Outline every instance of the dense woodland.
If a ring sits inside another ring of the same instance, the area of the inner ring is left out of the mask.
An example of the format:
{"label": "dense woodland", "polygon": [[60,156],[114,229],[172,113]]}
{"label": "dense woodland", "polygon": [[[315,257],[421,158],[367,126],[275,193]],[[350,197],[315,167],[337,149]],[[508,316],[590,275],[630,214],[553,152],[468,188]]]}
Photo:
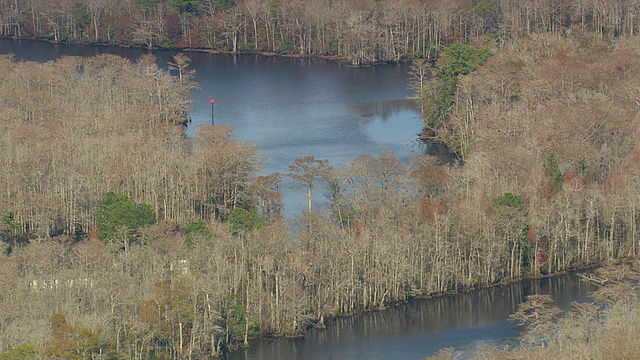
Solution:
{"label": "dense woodland", "polygon": [[[179,54],[165,71],[148,55],[134,63],[111,54],[90,58],[66,58],[43,64],[0,59],[1,144],[0,149],[0,234],[4,251],[0,261],[0,356],[11,359],[28,357],[130,359],[163,358],[188,359],[209,357],[241,344],[258,335],[299,336],[310,326],[324,326],[330,317],[380,309],[418,297],[461,291],[638,255],[639,168],[640,50],[635,35],[614,39],[576,27],[566,34],[534,34],[493,47],[477,59],[485,65],[459,72],[452,84],[443,70],[456,63],[451,57],[474,51],[443,51],[436,65],[432,93],[446,91],[447,104],[432,135],[455,152],[460,160],[444,165],[436,157],[422,156],[405,165],[390,153],[360,156],[340,169],[311,156],[295,161],[286,175],[257,176],[259,162],[253,145],[234,140],[231,129],[202,125],[191,139],[185,136],[184,123],[193,84],[187,58]],[[278,185],[285,177],[302,188],[309,209],[299,215],[296,239],[292,241],[290,222],[280,216],[281,206]],[[315,193],[324,192],[331,206],[324,208],[311,202]]]}
{"label": "dense woodland", "polygon": [[12,0],[0,2],[0,35],[22,38],[47,39],[54,42],[97,43],[154,47],[173,47],[234,52],[254,51],[301,56],[335,56],[347,58],[355,65],[393,61],[416,56],[433,57],[440,46],[486,34],[502,45],[511,38],[538,33],[562,33],[573,26],[593,31],[598,37],[615,37],[635,34],[640,24],[640,2],[631,0],[594,1],[480,0],[335,0],[313,1],[291,0]]}

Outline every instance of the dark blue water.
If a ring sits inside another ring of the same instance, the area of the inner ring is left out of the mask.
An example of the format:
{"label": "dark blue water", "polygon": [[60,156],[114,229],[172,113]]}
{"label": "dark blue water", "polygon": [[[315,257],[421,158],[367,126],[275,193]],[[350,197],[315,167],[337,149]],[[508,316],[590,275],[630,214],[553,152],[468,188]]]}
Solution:
{"label": "dark blue water", "polygon": [[551,279],[535,280],[477,291],[477,292],[418,301],[380,312],[340,319],[324,330],[312,330],[303,340],[258,340],[251,343],[249,348],[231,354],[228,360],[268,360],[285,359],[308,360],[379,360],[394,359],[421,360],[444,348],[451,347],[460,352],[473,349],[483,345],[505,346],[512,345],[520,332],[507,318],[529,294],[550,294],[558,307],[568,310],[572,302],[588,300],[586,294],[593,290],[592,286],[572,275]]}

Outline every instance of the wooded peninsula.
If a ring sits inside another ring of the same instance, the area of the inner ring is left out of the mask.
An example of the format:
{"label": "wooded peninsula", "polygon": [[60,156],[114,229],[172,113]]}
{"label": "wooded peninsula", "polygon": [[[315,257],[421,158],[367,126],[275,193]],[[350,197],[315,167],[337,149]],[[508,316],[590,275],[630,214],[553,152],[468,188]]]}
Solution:
{"label": "wooded peninsula", "polygon": [[[505,24],[504,9],[531,10],[528,27],[518,22],[522,37],[483,31],[455,18],[445,26],[450,36],[458,29],[460,43],[448,43],[430,59],[424,52],[411,68],[411,85],[423,110],[426,139],[444,144],[457,160],[446,162],[434,156],[418,156],[406,165],[392,154],[362,155],[341,168],[310,156],[295,160],[287,174],[259,176],[259,159],[254,145],[234,139],[232,128],[201,125],[190,138],[185,130],[194,80],[187,56],[178,53],[165,71],[150,54],[134,62],[110,54],[87,58],[66,57],[49,63],[17,62],[10,56],[0,57],[0,240],[0,359],[56,358],[73,359],[189,359],[215,357],[258,336],[298,337],[312,326],[323,327],[333,317],[378,310],[417,298],[466,291],[532,276],[547,275],[634,258],[639,254],[640,188],[640,49],[634,20],[598,17],[594,1],[568,19],[561,10],[538,18],[531,2],[472,2],[487,5],[474,19],[492,30]],[[69,36],[77,22],[43,25],[45,7],[33,0],[30,6],[1,3],[0,17],[16,16],[17,21],[2,21],[3,33],[38,29],[32,24],[40,18],[40,29],[54,29]],[[126,9],[159,9],[164,2],[130,4],[92,14],[94,2],[74,2],[73,9],[87,8],[88,39],[106,39],[110,16]],[[290,220],[283,218],[279,184],[287,179],[303,189],[309,209],[300,214],[294,242]],[[271,47],[296,17],[276,17],[279,31],[269,25],[252,33],[253,21],[243,32],[256,35],[261,46]],[[618,308],[636,314],[636,292],[630,294]],[[325,193],[330,205],[326,211],[311,203],[315,192]],[[219,17],[244,8],[235,4],[212,13]],[[320,30],[311,26],[318,32],[299,37],[318,45]],[[205,14],[190,17],[178,11],[170,13],[195,23]],[[386,1],[360,3],[362,7],[382,8]],[[276,12],[297,2],[273,2]],[[491,14],[501,21],[484,24]],[[425,29],[436,23],[423,17]]]}

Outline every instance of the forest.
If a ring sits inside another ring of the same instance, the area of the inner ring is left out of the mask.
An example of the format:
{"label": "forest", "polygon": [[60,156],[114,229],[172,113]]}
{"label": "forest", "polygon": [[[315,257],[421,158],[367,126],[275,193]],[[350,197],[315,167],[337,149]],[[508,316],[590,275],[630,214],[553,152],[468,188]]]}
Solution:
{"label": "forest", "polygon": [[540,33],[561,34],[573,27],[591,30],[599,37],[616,37],[636,34],[640,23],[640,2],[629,0],[594,1],[542,0],[333,0],[313,1],[291,0],[4,0],[0,2],[0,36],[8,37],[45,39],[53,42],[88,43],[149,47],[166,47],[231,52],[257,52],[296,56],[323,56],[345,58],[355,65],[392,62],[415,57],[435,58],[443,45],[466,41],[486,34],[501,45],[513,38]]}
{"label": "forest", "polygon": [[[458,79],[447,121],[434,134],[456,152],[459,160],[445,165],[436,157],[422,156],[405,165],[389,152],[360,156],[342,168],[311,156],[292,162],[289,174],[257,176],[258,162],[254,146],[234,139],[231,129],[220,126],[201,126],[192,138],[186,137],[184,124],[192,83],[188,57],[179,54],[165,71],[148,55],[134,63],[111,54],[87,58],[70,57],[47,63],[17,62],[7,55],[1,59],[2,147],[0,152],[2,236],[0,315],[0,343],[6,356],[25,353],[56,358],[195,358],[219,355],[258,336],[301,336],[309,326],[323,327],[334,317],[381,309],[416,298],[473,289],[513,280],[602,264],[638,255],[638,116],[640,92],[637,38],[602,39],[590,32],[574,31],[569,35],[543,34],[526,37],[494,52],[484,65]],[[282,218],[278,184],[285,176],[299,185],[310,204],[300,216],[296,239],[292,241],[290,220]],[[332,205],[325,211],[311,203],[312,192],[324,192]],[[438,68],[454,53],[444,52]]]}
{"label": "forest", "polygon": [[[457,159],[449,163],[432,156],[419,156],[406,165],[389,152],[361,156],[339,168],[310,155],[292,162],[288,174],[258,176],[260,160],[254,145],[235,139],[231,128],[201,125],[190,138],[184,132],[194,84],[188,57],[179,53],[165,69],[149,54],[134,62],[110,54],[86,58],[69,57],[46,63],[19,62],[7,55],[0,58],[0,244],[0,359],[56,358],[73,359],[192,359],[214,357],[261,336],[300,337],[310,326],[323,327],[334,317],[379,310],[418,298],[457,292],[624,260],[638,256],[640,191],[639,172],[640,50],[632,19],[622,18],[612,28],[610,7],[618,2],[588,2],[581,22],[561,11],[542,18],[532,3],[474,2],[487,5],[487,29],[505,29],[507,7],[530,15],[528,26],[518,22],[523,37],[473,36],[471,22],[452,21],[440,35],[443,47],[435,59],[416,60],[410,77],[432,139],[446,145]],[[0,4],[3,34],[26,36],[38,21],[42,32],[55,27],[44,26],[45,7],[36,1],[13,8],[20,1]],[[128,8],[124,5],[85,17],[85,30],[63,20],[58,36],[78,32],[91,42],[105,39],[113,15]],[[294,242],[291,221],[283,217],[279,183],[292,180],[302,189],[309,208],[299,215]],[[277,28],[258,21],[257,41],[268,48],[266,32],[281,39],[288,23],[275,16]],[[143,4],[129,4],[131,14],[159,9],[168,4],[157,2],[142,10]],[[314,193],[323,193],[331,204],[326,210],[312,202]],[[229,3],[213,12],[217,17],[243,8]],[[469,42],[446,45],[456,28]],[[632,300],[612,309],[636,312]],[[614,313],[588,310],[590,314],[615,319]],[[301,19],[292,34],[309,31]],[[187,23],[194,24],[205,14],[195,11]],[[606,7],[607,18],[594,15],[597,6]],[[372,11],[386,2],[359,4]],[[73,10],[98,3],[72,3]],[[462,6],[470,2],[447,2],[447,7]],[[273,3],[276,15],[285,3]],[[578,1],[565,8],[573,14]]]}

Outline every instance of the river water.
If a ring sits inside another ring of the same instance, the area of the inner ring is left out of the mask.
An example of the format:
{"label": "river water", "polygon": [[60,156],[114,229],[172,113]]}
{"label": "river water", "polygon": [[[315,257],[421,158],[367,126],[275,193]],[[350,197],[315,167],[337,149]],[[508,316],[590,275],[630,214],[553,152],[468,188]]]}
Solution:
{"label": "river water", "polygon": [[[310,156],[329,160],[330,165],[339,166],[364,154],[375,155],[390,150],[405,162],[425,150],[417,144],[417,135],[421,129],[421,120],[415,104],[408,99],[413,93],[408,88],[408,68],[407,64],[366,68],[356,68],[323,60],[295,59],[245,55],[239,56],[193,52],[188,54],[192,61],[191,68],[197,71],[195,80],[201,85],[192,92],[193,101],[189,134],[200,124],[211,124],[212,116],[211,97],[216,99],[214,111],[215,124],[234,127],[236,138],[255,143],[259,151],[263,174],[278,173],[286,174],[289,166],[295,159]],[[126,57],[133,61],[149,51],[114,47],[74,46],[28,41],[5,40],[0,40],[0,54],[14,53],[17,59],[45,62],[63,56],[88,56],[104,53],[112,53]],[[285,215],[291,217],[305,209],[305,195],[284,184]],[[154,53],[160,66],[166,66],[175,52],[159,51]],[[317,191],[315,204],[322,204],[323,196]]]}
{"label": "river water", "polygon": [[[192,123],[187,131],[192,134],[196,126],[211,123],[211,98],[215,98],[215,124],[234,127],[237,138],[255,143],[261,154],[262,173],[287,172],[287,168],[295,159],[311,155],[339,166],[363,154],[377,155],[383,151],[391,150],[405,162],[426,150],[417,146],[416,138],[421,126],[419,115],[413,104],[406,100],[412,93],[407,88],[407,65],[383,66],[359,69],[319,60],[273,58],[257,56],[238,56],[191,53],[192,65],[200,87],[193,91]],[[422,359],[445,347],[453,347],[459,350],[469,349],[480,344],[498,344],[518,335],[514,325],[506,320],[528,293],[550,293],[561,307],[567,308],[570,302],[584,299],[589,287],[573,275],[559,278],[531,281],[488,289],[453,297],[444,297],[416,302],[382,312],[340,319],[326,329],[311,331],[305,339],[252,341],[250,348],[233,353],[228,359],[235,360],[245,359],[282,360]],[[113,53],[135,60],[148,51],[111,47],[69,46],[28,41],[0,40],[0,54],[13,53],[20,60],[49,61],[62,56],[88,56],[103,53]],[[304,196],[289,188],[284,190],[287,217],[300,212],[305,208]],[[155,52],[162,67],[171,60],[172,52]]]}
{"label": "river water", "polygon": [[448,296],[418,301],[384,311],[340,319],[324,330],[313,330],[302,340],[261,340],[252,342],[249,348],[231,354],[227,360],[279,360],[387,360],[391,359],[422,360],[449,346],[460,352],[472,350],[483,345],[509,346],[520,333],[514,324],[506,320],[528,294],[548,294],[552,296],[556,305],[565,310],[569,310],[571,302],[588,300],[587,293],[594,290],[593,286],[581,280],[575,274],[549,279],[531,280],[454,296]]}

